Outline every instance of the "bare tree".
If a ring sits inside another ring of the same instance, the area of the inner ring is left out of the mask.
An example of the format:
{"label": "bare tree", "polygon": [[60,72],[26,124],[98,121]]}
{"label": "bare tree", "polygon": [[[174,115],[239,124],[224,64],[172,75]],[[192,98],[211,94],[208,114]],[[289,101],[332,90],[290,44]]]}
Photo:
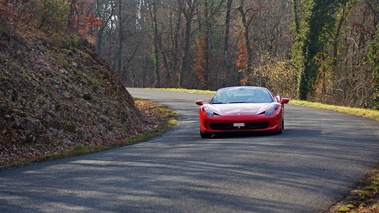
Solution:
{"label": "bare tree", "polygon": [[153,53],[154,71],[155,81],[154,86],[156,87],[160,87],[160,66],[159,47],[159,35],[158,30],[157,11],[158,9],[157,4],[157,0],[150,0],[150,2],[148,2],[148,5],[152,28],[153,30]]}
{"label": "bare tree", "polygon": [[184,43],[183,56],[182,58],[180,70],[179,75],[179,80],[178,85],[181,89],[184,85],[184,75],[189,72],[190,68],[190,47],[192,23],[193,19],[195,15],[195,10],[198,5],[197,0],[178,0],[178,4],[179,8],[185,19],[185,24]]}
{"label": "bare tree", "polygon": [[101,54],[102,45],[104,32],[107,27],[109,26],[111,18],[114,17],[115,8],[115,4],[113,0],[105,0],[99,1],[101,0],[96,0],[96,13],[97,17],[99,17],[103,19],[103,23],[100,27],[97,34],[97,45],[96,45],[98,53]]}

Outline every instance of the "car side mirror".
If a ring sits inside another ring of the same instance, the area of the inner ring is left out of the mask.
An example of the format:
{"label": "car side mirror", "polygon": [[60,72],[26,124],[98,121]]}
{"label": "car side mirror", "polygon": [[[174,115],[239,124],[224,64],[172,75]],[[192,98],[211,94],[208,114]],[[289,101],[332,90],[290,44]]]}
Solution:
{"label": "car side mirror", "polygon": [[275,96],[276,101],[279,102],[280,102],[281,98],[279,95],[277,96]]}
{"label": "car side mirror", "polygon": [[196,104],[200,106],[202,106],[204,104],[203,101],[204,100],[200,100],[196,101]]}
{"label": "car side mirror", "polygon": [[289,98],[281,98],[281,99],[280,103],[283,104],[287,104],[289,102]]}

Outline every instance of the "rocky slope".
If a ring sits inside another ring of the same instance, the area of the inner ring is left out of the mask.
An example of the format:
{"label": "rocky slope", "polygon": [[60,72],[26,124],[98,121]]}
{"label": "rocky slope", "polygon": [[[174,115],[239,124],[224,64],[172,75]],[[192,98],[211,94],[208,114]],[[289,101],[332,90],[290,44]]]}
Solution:
{"label": "rocky slope", "polygon": [[23,159],[37,159],[47,154],[64,152],[73,150],[78,146],[93,146],[120,143],[129,137],[143,132],[152,128],[155,124],[153,120],[149,119],[137,109],[133,99],[120,82],[117,76],[113,74],[108,65],[96,55],[94,50],[86,41],[71,37],[67,37],[39,35],[35,32],[23,35],[11,34],[0,30],[0,168]]}

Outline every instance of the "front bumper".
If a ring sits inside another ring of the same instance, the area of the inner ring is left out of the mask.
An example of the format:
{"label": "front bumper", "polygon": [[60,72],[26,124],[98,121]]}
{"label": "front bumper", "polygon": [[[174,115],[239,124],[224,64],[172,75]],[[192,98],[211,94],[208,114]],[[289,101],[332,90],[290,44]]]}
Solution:
{"label": "front bumper", "polygon": [[253,132],[280,131],[282,123],[282,113],[275,114],[277,115],[266,116],[263,114],[259,115],[245,116],[217,116],[209,117],[204,113],[200,112],[200,131],[204,133],[211,133],[234,132]]}

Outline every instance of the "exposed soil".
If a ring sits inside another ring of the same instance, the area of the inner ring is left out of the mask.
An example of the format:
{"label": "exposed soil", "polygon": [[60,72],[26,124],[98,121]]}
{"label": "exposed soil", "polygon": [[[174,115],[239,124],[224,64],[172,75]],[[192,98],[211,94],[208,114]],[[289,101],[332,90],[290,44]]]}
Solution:
{"label": "exposed soil", "polygon": [[55,153],[69,152],[79,145],[84,146],[108,145],[120,143],[131,137],[145,132],[155,128],[160,118],[146,114],[143,107],[149,109],[149,104],[141,105],[142,111],[136,107],[134,99],[128,92],[115,74],[111,70],[106,62],[99,58],[92,46],[85,41],[74,37],[64,37],[56,36],[52,38],[46,35],[40,35],[36,32],[23,35],[0,31],[0,168],[19,163],[26,159],[38,159],[42,156]]}

